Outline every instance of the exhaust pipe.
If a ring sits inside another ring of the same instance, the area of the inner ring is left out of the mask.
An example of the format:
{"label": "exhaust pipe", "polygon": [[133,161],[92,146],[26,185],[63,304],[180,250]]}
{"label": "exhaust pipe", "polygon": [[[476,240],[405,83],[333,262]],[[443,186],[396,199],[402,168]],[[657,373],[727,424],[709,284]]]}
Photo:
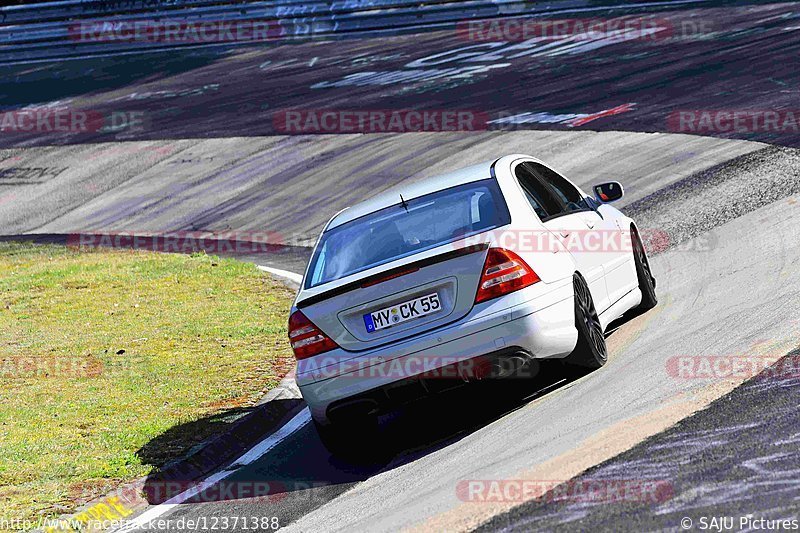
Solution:
{"label": "exhaust pipe", "polygon": [[327,412],[328,418],[332,421],[342,421],[351,420],[355,418],[365,417],[375,415],[379,410],[379,405],[377,401],[372,399],[355,399],[353,400],[347,400],[330,407]]}
{"label": "exhaust pipe", "polygon": [[497,357],[492,366],[491,378],[500,378],[500,379],[512,376],[519,375],[524,368],[528,365],[532,358],[526,352],[518,352],[510,355]]}
{"label": "exhaust pipe", "polygon": [[464,362],[461,367],[461,377],[466,381],[480,381],[488,379],[500,379],[512,376],[522,377],[522,371],[531,364],[535,360],[531,355],[524,351],[520,351],[497,355],[492,355],[484,357],[478,357]]}

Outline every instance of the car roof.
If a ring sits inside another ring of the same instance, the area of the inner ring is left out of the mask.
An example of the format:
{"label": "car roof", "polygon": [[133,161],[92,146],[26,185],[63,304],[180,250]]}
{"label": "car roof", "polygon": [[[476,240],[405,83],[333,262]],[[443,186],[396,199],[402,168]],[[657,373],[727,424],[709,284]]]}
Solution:
{"label": "car roof", "polygon": [[492,177],[491,167],[498,159],[493,159],[488,161],[443,174],[408,183],[400,183],[366,200],[345,209],[332,218],[325,230],[334,228],[363,216],[387,207],[400,204],[400,194],[405,201],[459,185],[490,178]]}

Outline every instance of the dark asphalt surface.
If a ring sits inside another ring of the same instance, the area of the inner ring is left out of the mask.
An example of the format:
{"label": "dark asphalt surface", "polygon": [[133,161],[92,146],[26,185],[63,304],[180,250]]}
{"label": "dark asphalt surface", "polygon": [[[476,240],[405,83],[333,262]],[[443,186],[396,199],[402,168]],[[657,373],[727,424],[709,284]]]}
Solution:
{"label": "dark asphalt surface", "polygon": [[[687,135],[616,132],[526,130],[522,131],[290,136],[102,143],[0,150],[0,235],[35,233],[55,234],[113,232],[158,233],[180,231],[207,232],[242,240],[267,238],[269,243],[312,246],[321,229],[333,214],[390,187],[493,159],[504,153],[529,153],[538,156],[588,191],[596,182],[614,178],[625,184],[623,203],[636,201],[672,183],[746,153],[767,148],[763,143]],[[37,177],[37,184],[12,184],[27,176]]]}
{"label": "dark asphalt surface", "polygon": [[[519,113],[540,113],[536,121],[513,126],[532,129],[674,131],[669,115],[680,110],[797,110],[800,12],[796,3],[740,3],[729,9],[714,7],[656,12],[675,27],[701,28],[698,33],[626,42],[596,39],[581,42],[481,44],[465,40],[452,29],[413,35],[234,49],[196,49],[128,59],[99,59],[0,67],[0,103],[11,109],[26,104],[48,104],[109,114],[143,112],[142,128],[82,134],[1,132],[0,147],[103,141],[251,136],[281,133],[280,112],[287,109],[466,109],[493,119]],[[503,390],[497,402],[483,402],[485,396],[457,394],[436,406],[426,403],[398,413],[387,431],[390,456],[378,464],[357,467],[335,460],[324,449],[308,424],[263,457],[227,479],[242,486],[265,481],[275,488],[267,499],[235,497],[177,506],[169,518],[250,515],[277,516],[281,526],[334,530],[341,521],[387,530],[408,522],[415,511],[436,513],[451,508],[455,482],[464,476],[450,467],[447,454],[459,458],[457,468],[480,467],[490,449],[498,478],[547,459],[613,423],[623,404],[644,413],[686,385],[660,378],[643,358],[665,358],[716,334],[739,348],[760,331],[777,337],[786,332],[796,307],[790,293],[778,293],[779,279],[765,279],[763,292],[755,279],[716,302],[717,294],[686,290],[689,281],[670,269],[700,264],[687,272],[712,284],[705,262],[720,270],[740,259],[726,274],[735,283],[743,283],[736,273],[747,268],[763,275],[750,247],[730,245],[726,243],[717,243],[695,254],[654,259],[673,285],[661,285],[667,294],[694,295],[694,302],[666,300],[662,327],[632,349],[622,350],[604,371],[579,384],[553,370],[538,380]],[[753,380],[696,415],[584,474],[584,479],[656,478],[668,481],[674,495],[655,505],[532,502],[492,520],[485,529],[546,530],[679,529],[681,518],[750,513],[781,519],[797,511],[797,428],[798,382],[793,378]],[[800,177],[795,151],[776,148],[751,154],[646,196],[628,207],[641,226],[667,228],[674,246],[796,192]],[[800,133],[789,125],[778,132],[702,132],[713,135],[800,147]],[[797,280],[795,243],[786,242],[770,256],[789,286]],[[704,306],[693,320],[698,326],[718,314],[715,331],[694,331],[678,318],[696,306]],[[584,401],[590,395],[604,416],[596,420],[556,400]],[[550,413],[578,425],[548,425],[534,435],[529,424]],[[616,108],[618,113],[570,125],[560,114],[585,115]],[[294,269],[304,260],[300,251],[275,266]],[[393,81],[388,75],[418,70],[419,80]],[[751,230],[768,234],[781,223],[764,215],[765,225]],[[614,405],[597,400],[616,392],[622,398]],[[740,255],[714,257],[723,244]],[[536,446],[549,446],[540,455],[520,456],[517,451],[538,451]],[[427,425],[418,421],[431,413],[446,413]],[[373,72],[364,84],[347,82]],[[226,213],[210,212],[206,217],[214,221]],[[747,323],[730,323],[743,315],[752,319]],[[544,397],[541,404],[528,403],[534,397]],[[328,503],[329,512],[313,515]],[[272,189],[251,193],[272,195]]]}
{"label": "dark asphalt surface", "polygon": [[[284,132],[279,114],[286,109],[380,110],[429,109],[467,110],[491,120],[521,113],[546,113],[529,123],[512,125],[493,123],[490,128],[575,129],[647,131],[673,131],[682,127],[668,121],[671,114],[683,110],[750,110],[797,111],[800,40],[800,14],[795,3],[738,3],[732,7],[685,8],[679,11],[571,11],[557,17],[653,16],[670,31],[628,41],[612,37],[532,42],[477,42],[452,29],[415,34],[232,49],[205,48],[118,59],[106,58],[1,67],[0,100],[9,109],[25,104],[45,104],[97,112],[106,118],[106,129],[92,133],[14,132],[6,129],[0,137],[0,146],[115,140],[249,136]],[[800,127],[781,118],[779,131],[714,131],[726,127],[692,122],[687,132],[755,140],[794,146],[800,144]],[[114,113],[142,112],[140,126],[110,128],[110,115]],[[590,114],[616,108],[622,111],[571,126],[562,114]],[[414,71],[417,79],[390,78]]]}
{"label": "dark asphalt surface", "polygon": [[[710,526],[713,518],[732,517],[735,531],[763,529],[790,530],[798,527],[753,526],[750,522],[740,522],[742,517],[752,516],[753,520],[800,520],[800,480],[798,476],[798,444],[800,440],[800,418],[796,415],[800,401],[800,374],[797,369],[800,350],[795,350],[761,373],[694,415],[681,421],[670,429],[650,438],[628,451],[593,468],[571,481],[575,483],[628,479],[661,480],[668,489],[659,503],[592,501],[552,500],[552,494],[518,507],[480,527],[477,531],[554,531],[565,530],[595,531],[716,530]],[[682,527],[682,521],[690,519],[688,528]]]}
{"label": "dark asphalt surface", "polygon": [[[756,519],[800,519],[800,481],[797,476],[799,462],[800,422],[796,412],[800,401],[800,352],[799,348],[691,417],[569,481],[576,486],[623,480],[656,480],[666,489],[657,502],[622,501],[556,496],[558,489],[497,517],[480,527],[477,531],[556,531],[566,528],[583,531],[681,531],[681,519],[690,518],[693,530],[707,528],[713,517],[734,517],[734,532],[759,527],[738,521],[749,514]],[[797,151],[778,147],[748,154],[675,183],[627,206],[626,212],[646,227],[657,227],[669,233],[670,243],[652,243],[673,249],[694,238],[693,246],[713,252],[718,243],[707,232],[733,219],[800,191],[800,162]],[[747,254],[747,235],[742,235],[742,253]]]}
{"label": "dark asphalt surface", "polygon": [[[380,474],[389,473],[460,440],[528,402],[568,385],[587,373],[565,370],[560,364],[546,363],[537,367],[539,374],[534,380],[507,381],[500,384],[485,383],[460,388],[410,404],[382,419],[381,453],[369,463],[355,464],[332,456],[322,445],[313,426],[309,423],[282,442],[266,455],[177,507],[168,515],[174,531],[185,530],[183,519],[187,520],[202,517],[229,517],[242,516],[275,517],[282,528],[357,486],[361,482]],[[420,422],[435,412],[448,413],[448,417],[434,425]],[[153,495],[162,486],[160,479],[147,481],[145,491]],[[260,495],[251,497],[247,492],[264,486]],[[492,402],[485,402],[486,395],[494,397]],[[260,526],[256,531],[269,531]]]}
{"label": "dark asphalt surface", "polygon": [[[685,515],[697,520],[702,516],[760,513],[769,518],[782,517],[792,510],[798,495],[790,466],[799,460],[795,442],[800,431],[793,411],[798,403],[797,375],[772,379],[756,378],[713,403],[709,408],[577,478],[574,482],[597,480],[657,480],[668,488],[669,498],[651,506],[636,502],[536,501],[519,507],[491,521],[481,529],[552,531],[564,527],[586,530],[674,530]],[[178,531],[181,518],[249,516],[276,517],[281,526],[293,525],[292,529],[306,530],[308,520],[295,527],[295,521],[347,494],[365,493],[360,484],[377,478],[385,481],[432,454],[443,453],[467,437],[476,437],[503,418],[524,408],[534,399],[546,399],[574,386],[581,375],[571,374],[558,364],[545,363],[535,381],[508,382],[499,387],[480,389],[465,388],[438,399],[424,401],[401,410],[384,420],[385,459],[370,465],[353,465],[331,456],[320,443],[312,425],[306,425],[267,454],[225,480],[224,485],[234,492],[230,497],[220,497],[218,485],[199,498],[176,507],[168,515]],[[704,249],[685,248],[699,259],[721,244],[713,239],[696,240],[733,219],[796,193],[784,180],[800,181],[800,161],[794,149],[770,148],[743,156],[710,171],[688,177],[629,206],[641,227],[652,227],[661,218],[683,221],[682,208],[691,209],[695,217],[667,229],[676,239],[666,243],[657,256],[684,245],[689,238]],[[719,208],[733,203],[756,181],[759,190],[742,203],[743,213]],[[264,481],[270,485],[269,495],[252,498],[236,494]],[[609,386],[592,375],[587,383],[601,388],[592,394],[608,394]],[[760,466],[774,459],[783,471],[776,473]],[[616,372],[623,379],[632,372],[630,361]],[[340,529],[329,522],[320,522],[320,529]],[[534,419],[543,416],[535,406],[528,414]],[[660,362],[652,361],[649,373],[658,372]],[[378,516],[374,528],[387,529]],[[565,416],[574,408],[565,404]],[[349,506],[339,503],[344,513]]]}

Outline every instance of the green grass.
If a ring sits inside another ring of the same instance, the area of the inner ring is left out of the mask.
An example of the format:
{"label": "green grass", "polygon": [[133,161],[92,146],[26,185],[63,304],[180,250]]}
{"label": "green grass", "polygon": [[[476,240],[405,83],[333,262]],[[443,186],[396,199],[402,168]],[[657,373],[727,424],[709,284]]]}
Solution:
{"label": "green grass", "polygon": [[[293,294],[289,289],[260,273],[253,265],[206,255],[189,256],[114,250],[77,251],[63,247],[0,242],[0,519],[32,519],[72,511],[74,501],[88,500],[123,482],[148,474],[164,462],[186,451],[219,429],[219,424],[190,424],[191,432],[174,429],[178,426],[251,405],[278,382],[294,362],[286,338],[286,321]],[[146,457],[136,451],[169,429],[174,439]]]}

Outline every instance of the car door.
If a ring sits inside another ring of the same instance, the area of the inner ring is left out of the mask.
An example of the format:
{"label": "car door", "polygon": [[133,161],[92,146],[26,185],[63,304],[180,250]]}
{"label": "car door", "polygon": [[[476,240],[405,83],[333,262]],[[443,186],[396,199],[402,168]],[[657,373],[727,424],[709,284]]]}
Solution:
{"label": "car door", "polygon": [[605,276],[611,305],[615,303],[629,292],[638,286],[638,282],[632,253],[630,228],[622,222],[620,212],[608,205],[599,203],[592,198],[587,198],[587,203],[594,209],[595,217],[599,218],[604,240],[603,252],[606,257],[604,263]]}
{"label": "car door", "polygon": [[587,203],[582,193],[566,179],[545,165],[535,162],[523,163],[550,194],[558,210],[544,221],[544,225],[558,236],[573,257],[590,290],[598,313],[602,312],[610,306],[611,302],[605,275],[605,263],[610,259],[607,253],[603,251],[603,233],[609,230],[609,222],[595,212]]}
{"label": "car door", "polygon": [[[543,221],[558,213],[560,206],[550,191],[520,161],[512,169],[523,196],[531,208],[531,224],[521,223],[513,234],[510,247],[531,264],[542,279],[562,279],[570,276],[575,266],[574,259],[565,248],[557,234],[544,226]],[[501,239],[500,246],[505,246]]]}

